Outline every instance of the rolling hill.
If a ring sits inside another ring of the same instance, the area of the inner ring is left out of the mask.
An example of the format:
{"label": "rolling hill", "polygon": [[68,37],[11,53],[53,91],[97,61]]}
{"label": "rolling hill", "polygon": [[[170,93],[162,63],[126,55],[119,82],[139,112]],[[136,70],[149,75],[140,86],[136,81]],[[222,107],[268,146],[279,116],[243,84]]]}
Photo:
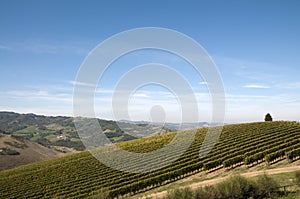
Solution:
{"label": "rolling hill", "polygon": [[[74,125],[74,118],[62,116],[53,117],[33,114],[20,114],[12,112],[0,112],[0,171],[11,168],[30,163],[62,156],[79,151],[83,151],[86,150],[78,135]],[[98,121],[106,135],[113,143],[136,139],[139,135],[135,132],[144,131],[149,131],[146,133],[154,134],[170,132],[172,130],[167,128],[162,128],[159,126],[148,124],[132,124],[124,122],[118,122],[107,120],[98,119]],[[118,125],[122,124],[122,130]],[[137,137],[132,136],[137,134]]]}
{"label": "rolling hill", "polygon": [[[100,190],[105,190],[113,197],[134,195],[186,177],[202,171],[206,171],[210,172],[224,167],[229,169],[243,165],[249,167],[265,162],[271,164],[285,159],[291,162],[300,157],[300,124],[296,122],[289,122],[278,121],[274,122],[265,122],[230,125],[224,126],[220,139],[209,154],[205,157],[199,158],[199,150],[207,132],[206,128],[197,130],[194,141],[185,153],[180,158],[170,165],[158,170],[145,173],[133,173],[117,171],[104,165],[96,159],[87,151],[64,157],[23,166],[15,169],[0,172],[0,195],[4,198],[38,198],[42,197],[49,198],[53,197],[62,198],[82,198],[98,194]],[[162,147],[169,143],[177,133],[169,133],[148,138],[140,139],[119,143],[117,145],[125,150],[140,153],[153,151]],[[177,151],[176,147],[168,156],[161,157],[162,159],[174,155]],[[194,132],[190,131],[177,132],[186,135]],[[138,162],[138,159],[128,159],[129,162]],[[103,148],[100,148],[98,152],[102,152]]]}
{"label": "rolling hill", "polygon": [[[0,112],[0,133],[10,135],[17,139],[32,141],[40,144],[46,147],[51,146],[62,146],[72,148],[79,151],[83,151],[85,148],[81,142],[77,133],[76,129],[74,125],[74,118],[70,117],[60,116],[55,117],[31,114],[20,114],[12,112]],[[129,140],[136,138],[126,133],[119,128],[115,121],[111,121],[98,119],[98,121],[101,126],[103,131],[108,131],[107,135],[112,142],[117,142]],[[132,124],[127,128],[129,133],[131,129],[135,129],[135,125]]]}

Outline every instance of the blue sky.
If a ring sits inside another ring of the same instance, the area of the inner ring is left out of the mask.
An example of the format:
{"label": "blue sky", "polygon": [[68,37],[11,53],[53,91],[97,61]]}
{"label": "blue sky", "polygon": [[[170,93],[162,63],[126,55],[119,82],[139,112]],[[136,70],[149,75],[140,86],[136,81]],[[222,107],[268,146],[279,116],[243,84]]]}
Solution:
{"label": "blue sky", "polygon": [[[300,69],[300,22],[299,1],[279,1],[275,0],[251,1],[136,1],[15,1],[1,0],[0,8],[0,110],[51,115],[72,115],[72,95],[74,82],[80,66],[90,51],[102,41],[115,34],[132,28],[151,27],[160,27],[172,29],[183,33],[194,39],[203,46],[213,59],[217,66],[223,79],[226,95],[226,122],[238,122],[261,121],[265,113],[270,112],[276,120],[300,120],[300,81],[299,77]],[[109,119],[114,119],[111,113],[110,100],[115,84],[126,70],[139,64],[154,62],[164,63],[173,67],[185,76],[190,82],[197,96],[201,113],[200,120],[209,120],[211,106],[206,86],[202,79],[195,74],[188,64],[170,54],[155,51],[142,51],[118,60],[102,79],[102,83],[99,87],[95,105],[97,116]],[[180,112],[177,101],[166,89],[155,86],[149,86],[141,89],[136,92],[129,104],[130,114],[133,120],[148,120],[151,107],[158,104],[165,108],[166,112],[170,111],[167,121],[179,121],[177,116]]]}

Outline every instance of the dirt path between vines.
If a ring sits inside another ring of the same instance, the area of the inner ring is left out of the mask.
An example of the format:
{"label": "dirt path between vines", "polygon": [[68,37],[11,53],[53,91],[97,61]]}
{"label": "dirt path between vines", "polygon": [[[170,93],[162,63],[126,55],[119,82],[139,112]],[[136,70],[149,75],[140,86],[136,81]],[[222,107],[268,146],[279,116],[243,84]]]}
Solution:
{"label": "dirt path between vines", "polygon": [[[286,167],[282,168],[270,169],[259,171],[255,171],[243,173],[241,175],[245,177],[253,177],[265,174],[269,174],[269,175],[273,174],[277,174],[284,173],[292,172],[300,170],[300,166],[293,166],[291,167]],[[205,186],[213,185],[224,180],[224,179],[228,178],[228,176],[226,177],[221,177],[209,180],[205,180],[201,182],[194,183],[186,187],[191,187],[189,188],[194,189]],[[141,199],[146,199],[146,197],[149,197],[155,199],[161,198],[167,195],[168,192],[167,191],[163,191],[161,192],[150,194],[146,196],[141,197]],[[180,187],[183,188],[185,188],[184,187]]]}

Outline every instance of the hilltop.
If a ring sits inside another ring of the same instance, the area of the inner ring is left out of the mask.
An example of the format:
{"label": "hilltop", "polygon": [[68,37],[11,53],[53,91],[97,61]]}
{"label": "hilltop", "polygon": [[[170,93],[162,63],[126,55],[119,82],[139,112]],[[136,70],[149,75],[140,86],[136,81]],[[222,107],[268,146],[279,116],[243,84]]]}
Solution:
{"label": "hilltop", "polygon": [[[199,158],[199,150],[207,132],[207,128],[197,129],[194,141],[185,153],[180,158],[170,165],[155,171],[144,173],[133,173],[117,171],[104,165],[96,159],[87,151],[64,157],[23,166],[15,169],[4,171],[0,173],[0,184],[1,186],[0,195],[7,198],[49,197],[82,198],[99,194],[100,190],[105,190],[113,197],[122,195],[129,196],[171,183],[196,174],[201,172],[210,173],[217,171],[223,168],[229,170],[240,167],[251,168],[262,163],[267,163],[271,165],[277,162],[285,161],[288,164],[300,158],[300,124],[296,122],[281,122],[264,122],[230,125],[224,126],[220,139],[209,154],[205,157]],[[140,153],[153,151],[162,147],[169,143],[175,136],[176,132],[162,135],[119,143],[117,145],[125,150]],[[160,158],[166,158],[175,154],[179,150],[175,148],[169,155]],[[196,131],[186,131],[182,132],[177,132],[186,135]],[[138,162],[138,159],[128,159],[129,162]],[[99,148],[100,153],[104,148]]]}

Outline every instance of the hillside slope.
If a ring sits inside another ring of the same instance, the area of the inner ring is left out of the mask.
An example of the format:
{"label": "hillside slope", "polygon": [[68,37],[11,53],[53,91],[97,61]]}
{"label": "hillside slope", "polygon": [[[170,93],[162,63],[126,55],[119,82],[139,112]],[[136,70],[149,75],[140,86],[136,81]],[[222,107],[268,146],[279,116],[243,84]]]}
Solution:
{"label": "hillside slope", "polygon": [[[79,151],[83,151],[85,148],[80,140],[75,127],[74,122],[74,118],[70,117],[60,116],[52,117],[54,116],[47,116],[31,114],[20,114],[12,112],[0,112],[0,133],[1,133],[13,136],[15,138],[35,142],[42,145],[46,147],[51,146],[62,146],[72,148]],[[108,135],[112,142],[118,141],[124,141],[128,140],[135,139],[134,137],[124,133],[118,126],[115,121],[102,120],[98,119],[99,122],[104,132],[105,130],[109,131]]]}
{"label": "hillside slope", "polygon": [[[218,142],[210,153],[205,157],[199,159],[199,150],[204,139],[207,129],[198,129],[194,141],[186,152],[176,161],[172,164],[159,170],[142,174],[135,174],[118,171],[107,167],[96,159],[88,152],[84,152],[65,157],[34,164],[23,166],[19,168],[5,171],[0,173],[0,196],[7,198],[33,198],[44,197],[49,198],[54,196],[66,198],[81,198],[96,194],[99,190],[103,188],[110,192],[110,196],[126,195],[130,195],[148,190],[177,180],[204,170],[211,171],[224,167],[229,169],[241,165],[245,165],[250,167],[265,161],[272,163],[286,158],[292,161],[299,158],[300,154],[300,124],[295,122],[263,122],[259,123],[255,123],[232,125],[225,126]],[[117,144],[121,147],[129,151],[138,152],[145,152],[154,150],[162,147],[171,141],[175,133],[168,134],[142,139],[134,140]],[[169,157],[176,153],[176,149],[169,154]],[[133,159],[128,159],[129,162],[140,161]],[[186,134],[191,133],[190,131],[180,132]]]}
{"label": "hillside slope", "polygon": [[[0,139],[1,146],[0,144],[0,171],[11,168],[30,163],[53,158],[79,151],[85,150],[85,147],[82,143],[77,133],[74,123],[74,117],[56,116],[57,117],[31,114],[20,114],[12,112],[0,112]],[[159,126],[142,124],[118,123],[113,121],[98,119],[98,121],[103,131],[105,131],[107,137],[114,143],[136,139],[136,137],[132,136],[138,134],[135,132],[145,132],[151,134],[165,133],[171,131],[170,129]],[[4,142],[18,143],[20,142],[25,143],[24,147],[19,148],[5,143]],[[118,126],[118,125],[122,125],[122,129]],[[87,121],[87,126],[90,124]]]}
{"label": "hillside slope", "polygon": [[[14,138],[9,135],[0,134],[0,151],[3,151],[0,154],[0,171],[7,169],[13,168],[18,166],[31,163],[55,158],[71,154],[77,151],[64,147],[56,148],[51,148],[45,147],[37,143],[24,140],[18,140]],[[10,151],[12,154],[5,154],[4,151]]]}

